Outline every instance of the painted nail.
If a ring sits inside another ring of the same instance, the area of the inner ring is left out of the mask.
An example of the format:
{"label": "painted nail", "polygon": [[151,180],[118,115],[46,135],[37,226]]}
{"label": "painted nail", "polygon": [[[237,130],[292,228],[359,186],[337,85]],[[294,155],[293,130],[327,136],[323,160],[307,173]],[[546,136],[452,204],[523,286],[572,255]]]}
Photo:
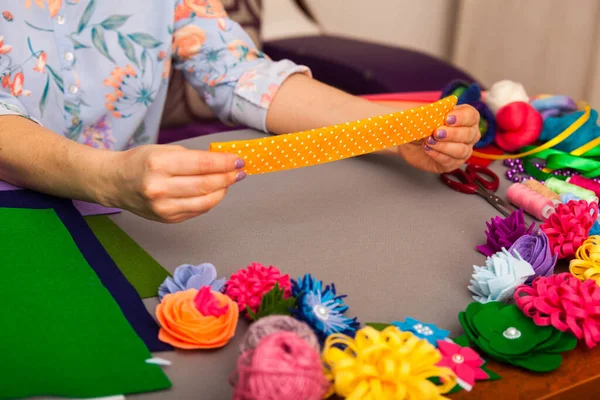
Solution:
{"label": "painted nail", "polygon": [[432,149],[426,145],[427,146],[424,146],[425,151],[431,151]]}
{"label": "painted nail", "polygon": [[447,137],[447,132],[444,130],[438,130],[436,134],[437,139],[443,139]]}
{"label": "painted nail", "polygon": [[245,161],[242,159],[237,159],[235,162],[235,167],[236,169],[240,169],[244,167],[245,165]]}
{"label": "painted nail", "polygon": [[433,136],[430,136],[427,141],[427,144],[430,145],[435,145],[437,142],[434,138]]}
{"label": "painted nail", "polygon": [[452,125],[456,123],[457,120],[455,115],[449,115],[446,120],[446,122],[448,125]]}
{"label": "painted nail", "polygon": [[236,176],[236,182],[238,182],[244,179],[247,175],[246,173],[242,171],[243,172],[238,172]]}

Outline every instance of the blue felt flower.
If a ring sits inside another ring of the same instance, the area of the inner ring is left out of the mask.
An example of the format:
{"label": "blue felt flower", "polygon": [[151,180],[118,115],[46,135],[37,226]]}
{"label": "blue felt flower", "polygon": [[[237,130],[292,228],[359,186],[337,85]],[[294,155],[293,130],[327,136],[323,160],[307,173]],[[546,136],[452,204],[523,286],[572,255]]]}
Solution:
{"label": "blue felt flower", "polygon": [[402,331],[409,332],[420,338],[427,340],[431,344],[437,348],[437,340],[445,340],[450,335],[450,331],[441,329],[434,324],[428,324],[412,318],[407,317],[404,322],[395,321],[391,323]]}
{"label": "blue felt flower", "polygon": [[600,235],[600,224],[597,222],[599,221],[595,221],[590,230],[587,236]]}
{"label": "blue felt flower", "polygon": [[341,333],[353,337],[358,329],[359,324],[356,318],[350,318],[344,315],[348,308],[342,299],[346,297],[345,295],[336,295],[335,285],[333,284],[323,287],[322,281],[317,281],[311,274],[306,274],[297,281],[292,280],[292,295],[297,298],[296,307],[293,311],[294,317],[307,323],[314,330],[322,344],[328,336],[334,333]]}
{"label": "blue felt flower", "polygon": [[220,292],[227,279],[217,279],[217,273],[214,265],[208,263],[204,263],[197,266],[186,264],[177,267],[172,278],[168,276],[158,289],[158,296],[161,301],[164,296],[168,294],[191,289],[199,289],[203,286],[210,286],[212,290]]}

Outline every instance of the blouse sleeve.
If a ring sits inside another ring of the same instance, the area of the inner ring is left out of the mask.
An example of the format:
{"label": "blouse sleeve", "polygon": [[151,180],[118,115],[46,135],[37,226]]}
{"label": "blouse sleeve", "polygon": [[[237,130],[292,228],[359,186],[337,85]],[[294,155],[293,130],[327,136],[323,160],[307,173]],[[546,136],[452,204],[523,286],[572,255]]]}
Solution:
{"label": "blouse sleeve", "polygon": [[223,122],[244,125],[266,132],[266,113],[281,84],[292,74],[301,73],[311,76],[311,72],[307,67],[297,65],[289,60],[274,62],[258,49],[250,38],[238,24],[227,17],[220,1],[214,0],[205,1],[195,7],[193,2],[178,0],[175,12],[175,22],[173,38],[173,53],[174,67],[183,71],[187,80],[203,97],[208,105]]}
{"label": "blouse sleeve", "polygon": [[0,116],[11,115],[16,115],[27,118],[39,123],[39,122],[32,119],[25,111],[25,109],[19,100],[14,96],[1,90],[0,91]]}

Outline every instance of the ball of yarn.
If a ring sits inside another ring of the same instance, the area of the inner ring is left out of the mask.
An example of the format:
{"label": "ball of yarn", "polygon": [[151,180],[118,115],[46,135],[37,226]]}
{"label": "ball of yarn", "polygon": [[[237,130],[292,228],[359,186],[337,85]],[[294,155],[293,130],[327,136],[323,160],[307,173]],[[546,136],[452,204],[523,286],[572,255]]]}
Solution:
{"label": "ball of yarn", "polygon": [[495,140],[496,144],[502,149],[509,152],[516,152],[521,148],[533,144],[539,138],[543,125],[543,121],[541,115],[531,106],[526,102],[521,101],[510,103],[504,106],[497,112],[496,116],[497,130]]}
{"label": "ball of yarn", "polygon": [[486,95],[484,101],[495,115],[499,110],[499,109],[508,104],[514,102],[529,102],[529,97],[527,94],[523,85],[519,83],[508,80],[505,80],[494,83]]}
{"label": "ball of yarn", "polygon": [[255,349],[251,349],[241,354],[238,359],[236,372],[229,381],[234,387],[234,400],[320,400],[328,392],[330,385],[324,374],[320,354],[303,339],[293,332],[279,332],[263,338]]}
{"label": "ball of yarn", "polygon": [[320,351],[320,345],[318,340],[311,327],[307,324],[294,318],[288,316],[272,315],[260,319],[256,322],[251,324],[240,346],[240,353],[256,348],[262,339],[267,336],[280,332],[285,331],[294,333],[304,340],[313,348],[317,351]]}

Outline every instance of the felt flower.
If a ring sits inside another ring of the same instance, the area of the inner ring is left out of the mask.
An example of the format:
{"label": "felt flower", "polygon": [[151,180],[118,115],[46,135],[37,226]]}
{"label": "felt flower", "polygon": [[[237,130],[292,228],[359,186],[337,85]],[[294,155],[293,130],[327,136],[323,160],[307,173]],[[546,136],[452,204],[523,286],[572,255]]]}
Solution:
{"label": "felt flower", "polygon": [[484,304],[473,301],[464,312],[459,312],[459,320],[470,343],[492,358],[499,362],[514,365],[529,370],[539,372],[546,372],[551,371],[559,367],[562,361],[560,353],[572,350],[576,345],[576,338],[571,334],[562,332],[550,326],[538,326],[528,317],[522,313],[516,305],[509,305],[498,302],[491,302]]}
{"label": "felt flower", "polygon": [[234,335],[237,325],[239,312],[236,303],[223,294],[212,290],[205,285],[200,290],[190,289],[165,295],[162,302],[156,307],[156,316],[161,326],[158,339],[175,347],[185,349],[209,349],[225,346]]}
{"label": "felt flower", "polygon": [[582,281],[589,280],[595,281],[600,286],[600,236],[596,235],[592,235],[578,248],[574,258],[570,262],[569,269],[572,275]]}
{"label": "felt flower", "polygon": [[485,233],[487,237],[486,244],[477,246],[477,250],[488,257],[499,251],[503,248],[509,248],[517,239],[526,234],[531,234],[534,228],[534,222],[528,227],[525,222],[523,210],[519,209],[512,212],[508,217],[504,218],[498,216],[493,218],[486,223],[487,229]]}
{"label": "felt flower", "polygon": [[511,300],[517,287],[525,282],[530,277],[534,276],[535,273],[531,265],[520,256],[516,251],[511,254],[505,249],[501,251],[486,259],[486,266],[481,267],[474,266],[474,272],[468,288],[474,293],[473,299],[481,303],[493,301],[506,302]]}
{"label": "felt flower", "polygon": [[532,266],[535,275],[527,279],[526,283],[531,283],[536,276],[548,276],[553,274],[557,259],[556,255],[552,255],[548,238],[543,231],[539,230],[530,235],[525,235],[520,238],[510,247],[509,252],[511,254],[517,253]]}
{"label": "felt flower", "polygon": [[442,356],[442,360],[437,363],[438,366],[445,367],[451,369],[456,375],[458,384],[466,390],[470,391],[474,385],[476,380],[488,380],[490,377],[482,368],[485,362],[474,350],[468,347],[462,347],[457,344],[444,340],[440,340],[437,344],[438,349]]}
{"label": "felt flower", "polygon": [[560,204],[556,206],[555,211],[540,227],[548,237],[553,254],[555,254],[561,259],[572,257],[577,249],[587,239],[588,234],[594,223],[598,215],[598,204],[594,202],[589,203],[584,200],[578,201],[571,201],[566,204]]}
{"label": "felt flower", "polygon": [[211,263],[204,263],[197,266],[186,264],[177,267],[172,278],[168,276],[158,289],[158,296],[161,301],[166,294],[193,289],[199,290],[202,286],[208,286],[215,291],[220,292],[224,285],[226,279],[216,279],[217,275],[216,268]]}
{"label": "felt flower", "polygon": [[[354,338],[341,334],[333,334],[327,338],[322,354],[326,375],[332,384],[332,393],[344,398],[363,399],[394,399],[399,400],[422,399],[444,399],[441,395],[450,391],[456,385],[456,376],[449,367],[437,366],[443,357],[428,341],[420,339],[409,332],[402,332],[395,326],[386,327],[382,332],[368,326],[359,330]],[[433,379],[439,379],[440,385],[434,384]]]}
{"label": "felt flower", "polygon": [[409,317],[408,317],[402,322],[396,321],[391,323],[402,331],[410,332],[419,338],[427,340],[430,343],[435,346],[438,341],[446,339],[450,333],[449,331],[438,328],[433,324],[428,324]]}
{"label": "felt flower", "polygon": [[337,295],[335,286],[333,283],[324,287],[322,281],[317,281],[311,274],[306,274],[297,281],[292,281],[292,295],[297,298],[296,305],[296,309],[292,310],[293,315],[298,319],[307,323],[315,332],[323,343],[326,337],[334,333],[343,333],[352,337],[360,325],[356,318],[350,318],[344,315],[348,308],[343,299],[347,295]]}
{"label": "felt flower", "polygon": [[567,272],[547,277],[541,277],[536,279],[531,286],[522,286],[518,288],[515,294],[516,303],[523,313],[531,318],[536,325],[545,326],[552,326],[563,332],[570,332],[578,339],[584,339],[587,346],[593,349],[600,341],[600,288],[592,279],[582,282]]}
{"label": "felt flower", "polygon": [[289,275],[282,275],[280,271],[273,266],[266,267],[258,263],[252,263],[251,265],[234,273],[226,283],[225,288],[225,293],[237,303],[241,311],[245,312],[248,307],[255,314],[259,309],[261,303],[262,297],[272,289],[277,282],[280,288],[284,290],[284,298],[291,297],[291,284]]}

